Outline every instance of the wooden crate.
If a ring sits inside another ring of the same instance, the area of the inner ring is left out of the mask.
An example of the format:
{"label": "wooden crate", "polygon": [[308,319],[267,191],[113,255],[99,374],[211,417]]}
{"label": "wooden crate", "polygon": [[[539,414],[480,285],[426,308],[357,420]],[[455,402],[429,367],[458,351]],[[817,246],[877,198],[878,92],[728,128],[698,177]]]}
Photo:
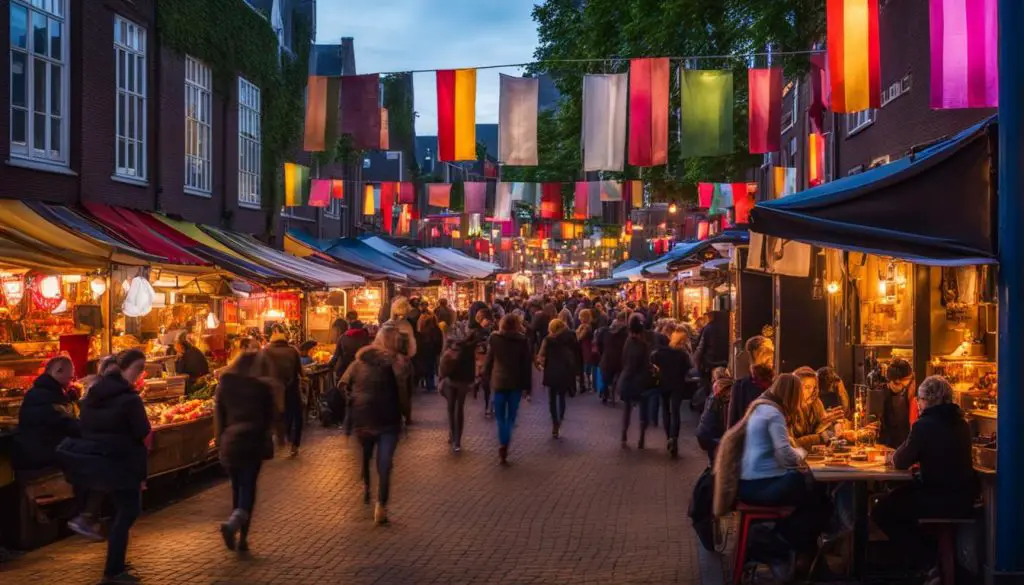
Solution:
{"label": "wooden crate", "polygon": [[154,429],[152,447],[149,456],[149,465],[148,476],[152,477],[187,468],[207,462],[211,456],[211,443],[214,437],[214,421],[212,416],[205,416],[195,420],[161,426]]}

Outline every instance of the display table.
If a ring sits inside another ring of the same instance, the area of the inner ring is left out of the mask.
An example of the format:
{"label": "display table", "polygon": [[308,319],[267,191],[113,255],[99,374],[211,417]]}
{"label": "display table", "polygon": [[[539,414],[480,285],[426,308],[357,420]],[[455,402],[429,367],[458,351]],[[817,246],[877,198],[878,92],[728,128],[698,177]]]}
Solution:
{"label": "display table", "polygon": [[206,463],[216,458],[216,449],[213,443],[214,437],[214,416],[203,416],[193,420],[157,426],[153,429],[152,442],[148,461],[149,465],[148,474],[150,478]]}

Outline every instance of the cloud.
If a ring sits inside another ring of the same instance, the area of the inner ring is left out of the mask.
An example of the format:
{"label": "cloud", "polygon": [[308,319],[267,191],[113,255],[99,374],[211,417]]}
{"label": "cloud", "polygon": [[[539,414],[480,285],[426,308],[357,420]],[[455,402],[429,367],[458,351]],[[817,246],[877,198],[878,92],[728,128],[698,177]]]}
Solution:
{"label": "cloud", "polygon": [[[440,69],[530,62],[537,42],[536,28],[531,16],[534,0],[368,0],[318,0],[317,41],[324,43],[337,43],[341,37],[354,37],[356,66],[359,73],[389,72],[425,69]],[[417,135],[436,135],[437,121],[435,79],[433,73],[414,74],[415,108],[419,116],[416,123]],[[498,73],[521,75],[521,68],[478,70],[477,123],[496,123],[498,118]]]}

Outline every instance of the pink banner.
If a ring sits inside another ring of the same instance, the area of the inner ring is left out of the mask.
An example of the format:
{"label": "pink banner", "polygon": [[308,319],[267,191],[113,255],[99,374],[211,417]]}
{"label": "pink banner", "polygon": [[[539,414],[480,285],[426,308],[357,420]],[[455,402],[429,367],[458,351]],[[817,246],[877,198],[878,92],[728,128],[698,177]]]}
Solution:
{"label": "pink banner", "polygon": [[998,39],[997,0],[930,0],[931,73],[930,106],[935,109],[976,108],[993,108],[998,106],[998,62],[997,43]]}

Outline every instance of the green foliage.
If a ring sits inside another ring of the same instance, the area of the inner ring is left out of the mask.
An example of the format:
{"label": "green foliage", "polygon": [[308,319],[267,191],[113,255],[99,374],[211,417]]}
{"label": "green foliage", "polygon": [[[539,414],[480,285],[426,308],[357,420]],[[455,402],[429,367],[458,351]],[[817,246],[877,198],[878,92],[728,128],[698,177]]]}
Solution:
{"label": "green foliage", "polygon": [[193,56],[210,65],[214,76],[214,91],[226,96],[235,95],[238,75],[243,76],[261,89],[262,121],[262,187],[264,208],[277,209],[283,201],[282,165],[296,148],[301,135],[304,116],[304,94],[308,73],[308,60],[311,37],[309,24],[297,17],[292,36],[296,54],[278,56],[278,40],[267,20],[255,12],[242,0],[159,0],[157,8],[157,27],[162,43],[180,53]]}
{"label": "green foliage", "polygon": [[[691,68],[733,69],[735,94],[735,152],[729,156],[682,159],[678,142],[679,87],[674,75],[671,84],[671,100],[669,165],[647,169],[627,167],[623,174],[611,178],[644,178],[653,189],[652,201],[696,200],[695,184],[700,181],[730,181],[742,179],[745,171],[756,164],[759,158],[747,154],[747,66],[766,66],[765,62],[750,63],[742,55],[764,52],[769,46],[778,52],[806,50],[825,34],[824,3],[816,0],[587,0],[582,11],[577,0],[547,0],[534,7],[533,15],[538,27],[539,44],[534,56],[540,63],[532,67],[531,73],[549,73],[563,96],[558,112],[542,114],[537,124],[541,165],[533,169],[506,169],[502,175],[510,180],[537,181],[552,180],[569,181],[581,179],[582,80],[585,73],[627,73],[629,58],[648,56],[734,55],[729,59],[694,59]],[[789,75],[802,73],[807,68],[807,57],[780,58]],[[607,59],[599,62],[556,63],[552,61],[571,59]]]}

